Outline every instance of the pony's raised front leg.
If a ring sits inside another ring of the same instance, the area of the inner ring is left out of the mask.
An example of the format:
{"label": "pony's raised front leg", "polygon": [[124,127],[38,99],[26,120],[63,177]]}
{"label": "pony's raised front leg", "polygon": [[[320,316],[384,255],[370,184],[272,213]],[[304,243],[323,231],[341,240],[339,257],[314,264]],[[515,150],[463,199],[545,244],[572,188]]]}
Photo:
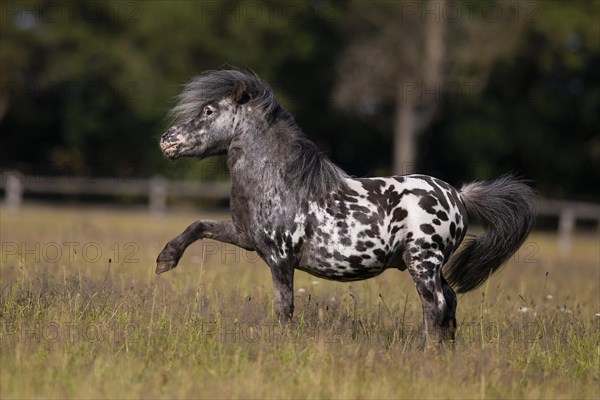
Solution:
{"label": "pony's raised front leg", "polygon": [[293,315],[294,309],[294,291],[293,287],[294,283],[294,267],[286,265],[282,266],[278,265],[269,265],[271,270],[274,290],[275,306],[275,311],[280,324],[284,325],[290,321]]}
{"label": "pony's raised front leg", "polygon": [[159,274],[175,268],[179,260],[188,246],[194,242],[200,239],[208,238],[227,243],[233,244],[244,249],[253,251],[254,247],[246,237],[245,235],[237,230],[231,221],[219,221],[199,220],[190,225],[179,235],[168,242],[157,258],[156,274]]}

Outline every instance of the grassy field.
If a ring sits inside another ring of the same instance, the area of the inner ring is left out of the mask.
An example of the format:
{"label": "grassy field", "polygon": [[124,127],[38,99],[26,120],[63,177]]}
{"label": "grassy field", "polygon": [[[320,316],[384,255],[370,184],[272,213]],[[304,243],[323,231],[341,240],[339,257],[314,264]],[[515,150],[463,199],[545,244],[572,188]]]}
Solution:
{"label": "grassy field", "polygon": [[420,302],[408,273],[390,269],[376,279],[348,284],[325,281],[298,271],[296,275],[296,310],[294,326],[282,332],[274,321],[271,280],[268,268],[253,254],[209,240],[191,246],[177,269],[156,277],[153,261],[166,242],[196,218],[215,215],[171,214],[161,218],[135,211],[37,207],[31,206],[14,215],[1,210],[0,319],[0,398],[271,398],[600,398],[600,245],[598,235],[578,236],[568,257],[558,257],[554,235],[535,233],[507,266],[480,289],[459,297],[459,329],[455,349],[427,355],[417,349],[421,312]]}

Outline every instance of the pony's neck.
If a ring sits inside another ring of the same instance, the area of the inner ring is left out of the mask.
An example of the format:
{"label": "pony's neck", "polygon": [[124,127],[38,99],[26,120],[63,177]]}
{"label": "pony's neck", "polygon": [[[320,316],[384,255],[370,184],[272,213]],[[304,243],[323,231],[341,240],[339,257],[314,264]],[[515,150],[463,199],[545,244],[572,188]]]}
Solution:
{"label": "pony's neck", "polygon": [[290,131],[285,121],[277,121],[271,125],[264,122],[259,122],[255,124],[249,124],[237,137],[232,140],[228,150],[228,166],[232,175],[237,175],[247,177],[254,176],[258,173],[263,172],[281,170],[289,161],[290,155],[294,153],[295,132]]}
{"label": "pony's neck", "polygon": [[275,188],[304,197],[325,196],[332,191],[345,186],[346,174],[320,153],[316,145],[306,137],[292,119],[282,119],[260,129],[242,133],[239,137],[233,140],[228,153],[228,164],[234,185],[243,181],[255,186],[257,190],[268,191]]}

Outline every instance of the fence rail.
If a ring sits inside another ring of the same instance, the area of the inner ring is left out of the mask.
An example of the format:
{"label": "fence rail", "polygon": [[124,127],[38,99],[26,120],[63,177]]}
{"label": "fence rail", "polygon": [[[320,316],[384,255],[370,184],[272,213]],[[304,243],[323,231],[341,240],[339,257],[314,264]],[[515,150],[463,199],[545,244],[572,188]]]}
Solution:
{"label": "fence rail", "polygon": [[167,205],[168,197],[182,197],[215,200],[229,199],[230,188],[228,183],[218,182],[171,181],[159,176],[148,179],[89,178],[83,177],[70,177],[28,176],[22,175],[17,172],[4,172],[0,181],[0,186],[5,192],[5,206],[8,211],[17,211],[21,206],[24,194],[94,195],[115,196],[131,196],[146,197],[150,211],[157,213],[165,212]]}
{"label": "fence rail", "polygon": [[[170,181],[160,176],[148,179],[87,178],[81,177],[26,176],[14,171],[2,172],[0,186],[4,191],[4,205],[6,210],[10,212],[17,211],[20,207],[25,193],[75,195],[94,195],[133,196],[146,197],[150,211],[157,214],[163,213],[167,207],[167,199],[172,198],[191,198],[217,200],[225,200],[229,198],[230,192],[230,184],[225,182]],[[572,236],[575,229],[577,220],[583,219],[595,221],[600,230],[600,204],[541,198],[537,203],[537,213],[542,216],[558,217],[558,244],[559,250],[563,255],[570,249]]]}

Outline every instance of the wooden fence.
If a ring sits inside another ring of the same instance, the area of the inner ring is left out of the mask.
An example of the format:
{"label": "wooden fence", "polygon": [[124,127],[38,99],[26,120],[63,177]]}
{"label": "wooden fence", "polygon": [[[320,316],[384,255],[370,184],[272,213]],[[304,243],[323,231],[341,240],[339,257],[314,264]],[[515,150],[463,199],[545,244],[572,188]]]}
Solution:
{"label": "wooden fence", "polygon": [[105,196],[133,196],[147,198],[149,211],[160,214],[166,211],[168,197],[181,197],[217,200],[225,200],[229,198],[230,186],[228,182],[219,182],[171,181],[159,176],[147,179],[67,177],[33,176],[25,176],[12,171],[3,173],[0,182],[0,188],[5,189],[4,204],[7,211],[15,211],[19,209],[22,203],[24,194],[39,194]]}
{"label": "wooden fence", "polygon": [[[4,191],[4,206],[7,212],[16,212],[22,204],[24,194],[95,195],[122,196],[135,196],[147,198],[148,207],[152,213],[161,214],[166,210],[168,198],[188,198],[218,200],[225,200],[229,198],[230,192],[230,183],[224,182],[170,181],[160,176],[149,179],[91,178],[77,177],[25,176],[15,171],[2,172],[0,186]],[[575,229],[577,220],[582,219],[596,221],[597,229],[600,229],[600,204],[541,198],[537,203],[537,211],[539,216],[558,217],[558,244],[560,252],[564,254],[570,249],[572,236]]]}

